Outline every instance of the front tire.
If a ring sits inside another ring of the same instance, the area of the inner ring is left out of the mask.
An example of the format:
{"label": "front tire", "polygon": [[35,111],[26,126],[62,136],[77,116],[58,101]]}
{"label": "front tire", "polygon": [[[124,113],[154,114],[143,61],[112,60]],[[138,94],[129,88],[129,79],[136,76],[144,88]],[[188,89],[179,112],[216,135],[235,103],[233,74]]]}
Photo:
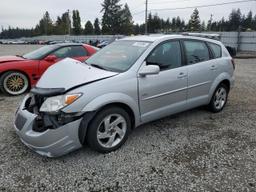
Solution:
{"label": "front tire", "polygon": [[212,97],[208,107],[209,107],[210,111],[213,111],[211,112],[216,113],[222,111],[225,106],[227,102],[228,96],[228,91],[229,93],[228,87],[224,84],[220,84],[216,89]]}
{"label": "front tire", "polygon": [[10,71],[3,74],[2,75],[0,79],[0,88],[3,93],[9,95],[16,96],[24,93],[28,90],[29,86],[29,81],[27,77],[27,76],[20,72],[14,71]]}
{"label": "front tire", "polygon": [[86,140],[89,146],[93,149],[99,152],[103,153],[107,153],[113,151],[117,149],[122,145],[124,144],[128,137],[129,133],[131,129],[131,122],[130,118],[128,114],[124,109],[117,107],[112,107],[104,109],[98,113],[89,125],[86,137]]}

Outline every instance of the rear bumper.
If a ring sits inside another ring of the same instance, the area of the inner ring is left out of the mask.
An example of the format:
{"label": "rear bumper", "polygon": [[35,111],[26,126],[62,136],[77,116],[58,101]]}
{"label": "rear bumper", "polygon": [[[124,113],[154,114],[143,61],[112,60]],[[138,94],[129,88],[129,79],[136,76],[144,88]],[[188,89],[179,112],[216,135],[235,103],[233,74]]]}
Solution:
{"label": "rear bumper", "polygon": [[82,118],[69,123],[62,126],[56,129],[49,129],[43,132],[37,132],[33,130],[33,125],[37,116],[24,109],[25,101],[29,98],[26,97],[17,112],[15,118],[15,122],[14,126],[17,133],[23,143],[31,149],[41,155],[51,157],[56,157],[64,155],[70,152],[82,147],[82,145],[79,140],[79,128]]}

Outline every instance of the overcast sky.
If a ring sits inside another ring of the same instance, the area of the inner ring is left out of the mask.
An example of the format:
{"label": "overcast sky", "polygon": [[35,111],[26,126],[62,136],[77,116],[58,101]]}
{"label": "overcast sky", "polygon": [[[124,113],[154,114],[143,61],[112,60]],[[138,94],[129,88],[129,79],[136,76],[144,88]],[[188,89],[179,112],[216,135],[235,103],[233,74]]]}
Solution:
{"label": "overcast sky", "polygon": [[[79,9],[81,17],[83,23],[88,20],[93,21],[97,17],[101,19],[102,13],[100,13],[102,0],[1,0],[0,7],[0,26],[6,27],[10,26],[13,27],[17,27],[30,28],[35,26],[45,12],[45,11],[49,11],[50,15],[53,20],[56,20],[56,17],[60,15],[64,12],[68,10]],[[256,1],[246,2],[238,4],[219,6],[207,8],[199,8],[200,16],[201,20],[208,20],[213,13],[213,20],[221,19],[223,16],[227,19],[229,14],[233,8],[240,8],[242,12],[247,14],[249,10],[252,10],[255,15],[256,13]],[[149,10],[156,9],[186,7],[204,5],[227,2],[236,1],[234,0],[214,0],[216,1],[208,0],[149,0]],[[140,23],[144,21],[144,13],[135,14],[142,11],[145,9],[145,0],[121,0],[121,4],[128,3],[134,19],[135,23]],[[187,10],[164,11],[158,11],[158,15],[165,18],[170,17],[179,16],[187,21],[192,13],[193,9],[185,9]],[[154,14],[156,11],[152,11]]]}

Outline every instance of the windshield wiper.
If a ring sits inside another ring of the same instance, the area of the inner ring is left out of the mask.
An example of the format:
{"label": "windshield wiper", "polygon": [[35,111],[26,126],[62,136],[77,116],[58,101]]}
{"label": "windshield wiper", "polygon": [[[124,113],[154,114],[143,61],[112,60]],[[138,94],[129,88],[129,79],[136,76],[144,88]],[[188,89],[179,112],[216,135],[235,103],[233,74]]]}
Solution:
{"label": "windshield wiper", "polygon": [[107,70],[107,69],[97,64],[91,64],[89,65],[100,69]]}
{"label": "windshield wiper", "polygon": [[15,55],[18,57],[24,58],[24,57],[20,55]]}
{"label": "windshield wiper", "polygon": [[108,71],[119,73],[124,71],[119,70],[121,71],[118,70],[115,70],[110,68],[104,67],[97,64],[92,64],[88,63],[85,61],[84,63],[90,66],[91,66],[101,69]]}

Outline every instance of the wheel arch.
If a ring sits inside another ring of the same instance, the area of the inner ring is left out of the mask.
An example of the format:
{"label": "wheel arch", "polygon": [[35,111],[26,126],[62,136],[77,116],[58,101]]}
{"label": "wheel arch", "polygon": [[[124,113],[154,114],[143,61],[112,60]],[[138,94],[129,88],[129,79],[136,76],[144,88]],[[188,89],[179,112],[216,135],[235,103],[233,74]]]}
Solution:
{"label": "wheel arch", "polygon": [[225,79],[223,80],[218,84],[220,85],[221,84],[225,84],[223,85],[227,86],[228,90],[229,93],[231,84],[229,80],[227,79]]}
{"label": "wheel arch", "polygon": [[231,76],[227,73],[223,73],[219,75],[212,84],[211,88],[210,89],[208,102],[210,102],[215,90],[216,90],[216,89],[221,83],[225,84],[228,88],[228,92],[230,91],[231,87]]}
{"label": "wheel arch", "polygon": [[114,105],[116,105],[120,107],[123,107],[128,113],[133,114],[135,127],[139,124],[140,120],[140,117],[139,106],[138,102],[128,95],[123,93],[109,93],[97,97],[85,105],[85,107],[81,110],[84,112],[97,111],[107,106]]}
{"label": "wheel arch", "polygon": [[[139,112],[138,108],[136,111],[135,107],[138,106],[128,95],[113,93],[115,94],[110,94],[99,96],[101,97],[96,98],[84,107],[83,112],[85,112],[84,118],[83,119],[80,125],[79,131],[79,135],[80,141],[83,145],[87,133],[87,129],[89,125],[96,115],[101,111],[109,107],[117,106],[123,109],[127,112],[131,119],[132,129],[139,125],[140,119]],[[115,97],[118,96],[120,97]]]}
{"label": "wheel arch", "polygon": [[105,105],[100,108],[99,109],[96,113],[95,115],[101,111],[107,108],[112,107],[118,107],[124,109],[128,114],[131,119],[132,130],[133,129],[135,128],[135,115],[133,111],[130,107],[130,106],[124,103],[118,102],[113,102],[115,103],[110,103]]}

